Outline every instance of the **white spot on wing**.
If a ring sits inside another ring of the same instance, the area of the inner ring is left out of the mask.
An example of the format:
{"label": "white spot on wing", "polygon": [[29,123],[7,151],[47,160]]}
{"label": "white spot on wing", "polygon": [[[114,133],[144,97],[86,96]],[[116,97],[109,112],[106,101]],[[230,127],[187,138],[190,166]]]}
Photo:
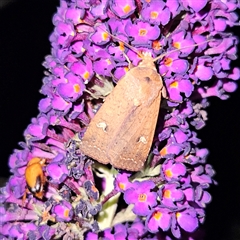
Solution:
{"label": "white spot on wing", "polygon": [[99,122],[99,123],[95,125],[99,128],[100,128],[105,132],[106,132],[107,124],[104,122]]}
{"label": "white spot on wing", "polygon": [[143,144],[147,144],[147,141],[145,137],[143,136],[140,137],[138,142],[142,142]]}

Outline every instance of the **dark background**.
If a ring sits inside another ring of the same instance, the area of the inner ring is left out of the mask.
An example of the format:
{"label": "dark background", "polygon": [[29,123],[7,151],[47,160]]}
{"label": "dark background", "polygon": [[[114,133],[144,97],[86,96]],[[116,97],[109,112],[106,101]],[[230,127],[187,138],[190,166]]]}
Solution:
{"label": "dark background", "polygon": [[[0,148],[1,158],[0,175],[1,179],[9,177],[8,164],[8,158],[15,148],[18,148],[18,142],[24,140],[22,135],[24,130],[30,122],[30,119],[38,114],[37,106],[41,96],[39,92],[42,82],[44,68],[41,65],[46,55],[50,54],[50,44],[48,38],[53,29],[52,17],[55,12],[58,5],[58,0],[49,0],[33,1],[31,0],[5,1],[0,0],[0,44],[0,125],[1,143]],[[203,228],[206,232],[206,237],[203,239],[234,240],[240,240],[240,143],[239,139],[240,135],[240,123],[239,110],[240,90],[238,89],[228,100],[222,101],[216,98],[211,99],[211,105],[208,109],[208,117],[207,126],[198,132],[198,136],[202,141],[201,147],[205,147],[210,150],[210,154],[208,158],[208,163],[214,166],[217,173],[215,177],[218,183],[218,186],[211,187],[210,192],[214,200],[207,207],[207,217]],[[240,29],[234,29],[237,35]],[[239,60],[234,63],[239,66]]]}

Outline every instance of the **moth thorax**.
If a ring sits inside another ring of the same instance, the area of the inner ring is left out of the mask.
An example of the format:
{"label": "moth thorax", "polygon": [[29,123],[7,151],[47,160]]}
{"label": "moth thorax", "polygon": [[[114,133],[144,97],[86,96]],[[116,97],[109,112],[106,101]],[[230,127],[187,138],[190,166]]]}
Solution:
{"label": "moth thorax", "polygon": [[141,67],[148,68],[156,70],[156,68],[152,57],[150,56],[145,57],[147,58],[143,57],[145,58],[139,63],[138,67]]}

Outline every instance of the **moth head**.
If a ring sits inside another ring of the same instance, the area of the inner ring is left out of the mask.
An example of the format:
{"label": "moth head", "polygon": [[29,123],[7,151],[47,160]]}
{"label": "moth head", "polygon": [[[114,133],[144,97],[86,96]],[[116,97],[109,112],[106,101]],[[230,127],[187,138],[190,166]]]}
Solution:
{"label": "moth head", "polygon": [[154,69],[156,69],[155,66],[153,57],[151,56],[151,52],[142,52],[141,54],[142,60],[139,64],[138,67],[144,67]]}

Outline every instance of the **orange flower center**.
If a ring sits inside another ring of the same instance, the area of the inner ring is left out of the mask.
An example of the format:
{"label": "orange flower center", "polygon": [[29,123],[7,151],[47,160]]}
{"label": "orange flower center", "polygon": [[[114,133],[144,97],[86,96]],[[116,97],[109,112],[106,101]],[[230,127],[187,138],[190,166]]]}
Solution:
{"label": "orange flower center", "polygon": [[167,153],[167,147],[164,147],[160,152],[160,154],[161,156],[165,156]]}
{"label": "orange flower center", "polygon": [[124,14],[125,13],[129,13],[131,9],[131,6],[128,4],[124,6],[123,9]]}
{"label": "orange flower center", "polygon": [[171,176],[172,178],[172,174],[173,175],[171,170],[169,169],[168,168],[165,172],[165,175],[170,178]]}
{"label": "orange flower center", "polygon": [[147,198],[147,195],[145,194],[139,194],[138,198],[139,202],[145,202]]}
{"label": "orange flower center", "polygon": [[109,36],[107,32],[103,32],[102,34],[102,38],[103,40],[107,40],[108,36]]}
{"label": "orange flower center", "polygon": [[118,185],[120,189],[125,190],[125,184],[121,183],[118,184]]}
{"label": "orange flower center", "polygon": [[179,212],[177,212],[176,215],[177,218],[181,217],[181,213]]}
{"label": "orange flower center", "polygon": [[162,214],[162,213],[158,211],[154,213],[153,216],[154,219],[159,220],[161,218]]}
{"label": "orange flower center", "polygon": [[178,87],[178,83],[179,82],[175,81],[170,84],[170,88],[177,88]]}
{"label": "orange flower center", "polygon": [[181,44],[178,42],[174,42],[173,45],[175,48],[180,49],[181,48]]}
{"label": "orange flower center", "polygon": [[66,217],[66,219],[69,215],[69,209],[65,209],[64,212],[64,217]]}
{"label": "orange flower center", "polygon": [[152,19],[156,19],[158,16],[159,15],[158,12],[154,11],[152,11],[150,15]]}
{"label": "orange flower center", "polygon": [[88,71],[86,71],[83,75],[84,80],[85,79],[88,79],[90,75]]}
{"label": "orange flower center", "polygon": [[77,93],[79,93],[81,88],[80,89],[80,85],[78,84],[74,84],[73,89],[74,87],[74,92]]}
{"label": "orange flower center", "polygon": [[165,58],[164,60],[164,64],[169,67],[169,65],[170,67],[173,61],[172,58]]}
{"label": "orange flower center", "polygon": [[171,191],[169,190],[165,190],[163,196],[166,198],[171,198]]}
{"label": "orange flower center", "polygon": [[147,34],[147,30],[145,29],[140,29],[139,32],[140,37],[141,36],[145,36]]}
{"label": "orange flower center", "polygon": [[125,47],[123,42],[119,42],[119,49],[122,51],[124,51]]}
{"label": "orange flower center", "polygon": [[111,65],[111,61],[108,59],[106,59],[107,64],[110,65]]}
{"label": "orange flower center", "polygon": [[162,46],[160,42],[158,40],[154,40],[152,44],[152,48],[156,50],[160,50]]}

